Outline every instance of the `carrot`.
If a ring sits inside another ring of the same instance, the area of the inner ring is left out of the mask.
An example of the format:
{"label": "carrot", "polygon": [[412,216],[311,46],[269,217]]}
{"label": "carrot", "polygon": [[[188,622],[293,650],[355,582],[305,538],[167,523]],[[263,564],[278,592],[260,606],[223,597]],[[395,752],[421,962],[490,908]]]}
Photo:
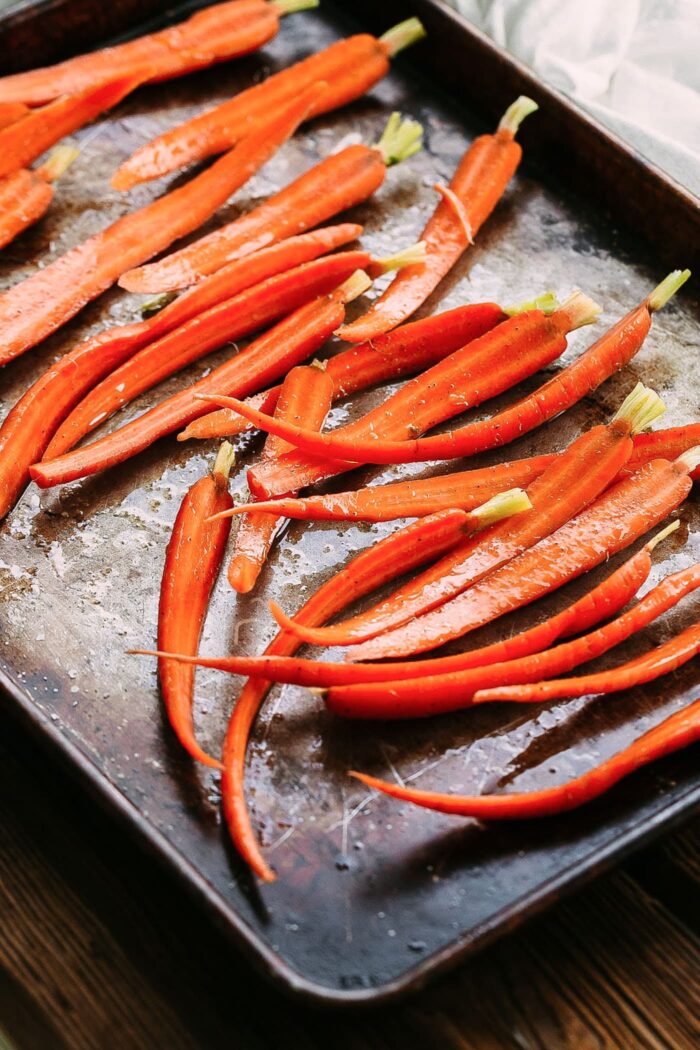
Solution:
{"label": "carrot", "polygon": [[[358,463],[397,463],[447,459],[470,455],[508,443],[563,412],[599,386],[605,380],[628,363],[641,346],[650,328],[652,314],[663,306],[691,275],[689,270],[671,273],[643,303],[629,313],[590,347],[575,361],[533,393],[488,419],[470,423],[454,431],[419,439],[389,440],[371,435],[364,437],[312,433],[276,421],[272,424],[263,420],[263,429],[276,433],[309,455],[338,460],[346,459]],[[260,426],[260,417],[244,406],[239,412]]]}
{"label": "carrot", "polygon": [[[335,438],[345,446],[370,444],[392,438],[405,440],[502,392],[555,359],[566,349],[568,332],[595,319],[600,308],[581,293],[576,293],[549,317],[543,309],[528,309],[511,317],[478,339],[473,341],[406,384],[382,404],[345,428]],[[311,484],[354,468],[355,462],[320,461],[297,451],[286,454],[274,463],[251,469],[248,475],[250,489],[258,496],[269,497]],[[296,444],[301,428],[271,418],[225,398],[217,402],[240,411],[260,427]],[[317,435],[321,447],[335,435]]]}
{"label": "carrot", "polygon": [[320,258],[271,277],[192,317],[186,322],[132,354],[121,366],[113,370],[80,401],[52,440],[43,457],[51,460],[74,447],[80,440],[135,397],[222,345],[262,329],[319,295],[329,293],[356,270],[369,265],[371,258],[365,251],[348,251]]}
{"label": "carrot", "polygon": [[596,566],[630,544],[661,521],[684,500],[693,484],[687,475],[700,464],[700,450],[696,447],[672,463],[662,459],[650,461],[628,478],[616,483],[559,530],[450,601],[400,628],[356,647],[349,654],[351,659],[376,659],[425,651],[469,632],[552,591]]}
{"label": "carrot", "polygon": [[[281,522],[277,515],[252,511],[241,518],[236,537],[234,555],[228,570],[228,580],[233,589],[240,593],[248,593],[255,585],[275,537],[279,533]],[[319,365],[296,367],[289,372],[284,381],[276,408],[276,414],[284,418],[302,420],[306,426],[322,426],[331,404],[333,389],[333,381]],[[281,440],[268,436],[263,451],[263,458],[272,458],[287,447]]]}
{"label": "carrot", "polygon": [[90,475],[124,461],[151,445],[157,439],[173,432],[205,412],[207,407],[197,398],[197,394],[224,386],[245,394],[251,393],[287,372],[291,368],[316,352],[337,328],[345,313],[345,303],[367,289],[369,279],[363,274],[352,277],[332,293],[322,296],[300,307],[251,343],[241,352],[189,387],[166,399],[123,427],[97,441],[49,462],[35,464],[29,472],[42,488]]}
{"label": "carrot", "polygon": [[252,211],[157,262],[122,274],[119,284],[131,292],[161,292],[185,287],[214,272],[230,261],[315,226],[370,197],[384,180],[388,166],[412,155],[420,148],[422,129],[416,122],[408,120],[402,122],[398,114],[393,114],[377,146],[352,145],[324,159]]}
{"label": "carrot", "polygon": [[[370,343],[348,348],[327,361],[327,371],[334,383],[334,400],[353,394],[385,381],[414,373],[431,366],[462,346],[484,334],[507,317],[502,308],[492,303],[481,303],[461,307],[409,324]],[[229,409],[223,409],[206,415],[195,421],[179,436],[178,440],[233,435],[252,426],[243,417]],[[250,404],[269,414],[273,413],[279,391],[277,386],[250,400]],[[504,485],[494,490],[493,494],[509,486]]]}
{"label": "carrot", "polygon": [[140,78],[132,75],[93,87],[78,94],[59,99],[40,109],[31,111],[25,118],[0,131],[0,176],[4,176],[28,165],[63,137],[82,127],[100,114],[116,105],[140,83]]}
{"label": "carrot", "polygon": [[[332,688],[325,697],[327,705],[334,713],[353,718],[392,719],[426,717],[496,700],[527,702],[558,696],[579,695],[600,690],[576,685],[576,694],[566,693],[566,678],[561,685],[555,683],[557,692],[549,693],[549,683],[540,681],[597,658],[642,629],[700,586],[700,565],[696,564],[668,577],[644,596],[637,605],[608,624],[590,633],[547,650],[505,662],[449,673],[427,674],[408,681],[397,679],[378,684],[352,685]],[[607,680],[605,673],[572,681],[578,682]],[[532,681],[539,685],[522,685]]]}
{"label": "carrot", "polygon": [[0,129],[3,129],[26,117],[30,112],[29,107],[20,102],[0,102]]}
{"label": "carrot", "polygon": [[[634,441],[633,453],[625,467],[623,472],[632,472],[638,466],[655,458],[675,459],[693,447],[700,444],[700,423],[696,423],[637,435]],[[693,480],[700,480],[700,468],[690,473]]]}
{"label": "carrot", "polygon": [[[210,523],[210,515],[232,503],[228,490],[228,477],[236,457],[231,444],[223,443],[212,472],[195,483],[186,494],[179,509],[168,545],[161,585],[158,619],[158,643],[161,648],[175,647],[196,654],[211,593],[222,562],[230,529],[222,522]],[[170,723],[181,744],[193,758],[213,768],[220,768],[220,763],[204,752],[195,739],[192,715],[194,680],[194,668],[161,658],[158,665],[161,692]]]}
{"label": "carrot", "polygon": [[367,786],[403,801],[440,812],[484,820],[508,820],[543,817],[569,811],[600,796],[626,776],[658,759],[688,746],[700,739],[700,699],[666,719],[622,750],[584,774],[563,784],[534,791],[501,795],[461,796],[424,791],[388,782],[354,771],[349,774]]}
{"label": "carrot", "polygon": [[[502,522],[475,540],[469,540],[376,606],[352,618],[330,627],[300,629],[302,639],[315,644],[346,645],[372,638],[442,605],[553,533],[589,504],[611,483],[632,453],[632,434],[646,428],[666,410],[658,395],[638,383],[608,425],[595,426],[574,441],[527,489],[532,511]],[[273,614],[283,628],[296,633],[294,622],[271,603]]]}
{"label": "carrot", "polygon": [[522,149],[514,139],[522,120],[538,108],[535,102],[521,95],[506,111],[495,134],[481,136],[474,140],[464,155],[448,187],[436,187],[443,197],[420,236],[427,244],[427,260],[398,275],[365,315],[341,329],[340,336],[348,341],[362,341],[373,338],[406,320],[421,306],[455,264],[474,238],[499,201],[521,160]]}
{"label": "carrot", "polygon": [[600,583],[576,602],[531,628],[491,644],[451,656],[420,660],[370,664],[332,663],[278,656],[244,657],[204,657],[154,650],[131,650],[133,654],[165,657],[237,675],[245,675],[313,687],[323,687],[419,678],[429,675],[440,675],[513,660],[545,650],[556,640],[581,632],[614,615],[629,602],[649,576],[651,568],[651,551],[667,535],[679,526],[676,520]]}
{"label": "carrot", "polygon": [[58,147],[44,165],[34,171],[22,168],[0,179],[0,248],[4,247],[22,232],[41,218],[48,209],[53,198],[53,192],[50,183],[59,178],[76,156],[78,151],[69,147]]}
{"label": "carrot", "polygon": [[109,287],[125,269],[149,258],[201,224],[266,161],[295,129],[313,97],[314,89],[310,89],[269,123],[253,132],[230,152],[189,182],[152,203],[118,220],[0,296],[0,364],[4,364],[33,346],[70,319],[85,305]]}
{"label": "carrot", "polygon": [[271,4],[257,0],[233,0],[198,11],[185,21],[155,33],[141,36],[122,44],[75,57],[55,65],[0,78],[0,100],[35,105],[49,101],[61,95],[83,91],[120,76],[129,75],[136,69],[148,67],[148,81],[159,81],[204,68],[216,62],[241,56],[255,50],[277,34],[281,15],[316,5],[315,0],[272,0]]}
{"label": "carrot", "polygon": [[179,125],[142,146],[120,167],[111,181],[115,188],[126,189],[228,149],[259,120],[295,96],[309,84],[324,81],[327,86],[309,114],[310,118],[343,106],[361,96],[389,72],[389,59],[423,37],[425,32],[418,19],[411,18],[390,30],[378,39],[368,34],[361,34],[339,41],[238,94],[233,98]]}

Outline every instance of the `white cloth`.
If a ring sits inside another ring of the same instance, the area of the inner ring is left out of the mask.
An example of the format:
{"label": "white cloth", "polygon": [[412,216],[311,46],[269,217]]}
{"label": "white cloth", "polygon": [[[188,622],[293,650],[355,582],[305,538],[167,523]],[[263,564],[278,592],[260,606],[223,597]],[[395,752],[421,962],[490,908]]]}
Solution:
{"label": "white cloth", "polygon": [[494,41],[531,67],[542,79],[562,90],[670,175],[700,196],[700,0],[449,0],[464,17],[487,33]]}

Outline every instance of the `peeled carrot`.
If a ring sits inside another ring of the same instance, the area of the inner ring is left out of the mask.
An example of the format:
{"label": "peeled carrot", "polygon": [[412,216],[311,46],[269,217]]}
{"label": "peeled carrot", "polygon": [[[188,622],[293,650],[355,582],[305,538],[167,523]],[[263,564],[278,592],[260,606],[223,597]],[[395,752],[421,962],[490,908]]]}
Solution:
{"label": "peeled carrot", "polygon": [[[241,518],[236,535],[234,555],[229,566],[228,579],[233,589],[240,593],[248,593],[254,587],[281,524],[279,517],[275,514],[266,514],[253,510]],[[322,426],[332,401],[333,381],[319,365],[297,366],[289,372],[284,381],[276,408],[276,415],[303,422],[305,426]],[[268,436],[263,449],[263,458],[272,458],[288,447],[283,441]]]}
{"label": "peeled carrot", "polygon": [[22,119],[29,114],[30,110],[27,106],[20,102],[0,102],[0,129],[7,127]]}
{"label": "peeled carrot", "polygon": [[345,105],[361,96],[388,72],[390,58],[426,35],[418,19],[411,18],[390,30],[378,39],[368,34],[361,34],[339,41],[238,94],[233,98],[179,125],[142,146],[121,166],[111,182],[115,188],[126,189],[228,149],[260,119],[295,96],[309,84],[323,81],[327,85],[308,117],[314,117]]}
{"label": "peeled carrot", "polygon": [[266,161],[294,130],[307,109],[315,90],[310,89],[269,123],[253,132],[230,152],[185,185],[167,194],[156,201],[120,219],[0,296],[0,364],[5,364],[49,335],[110,286],[125,269],[149,258],[201,224]]}
{"label": "peeled carrot", "polygon": [[116,46],[77,56],[55,65],[0,78],[0,100],[35,105],[46,102],[65,94],[75,94],[147,66],[149,81],[164,80],[203,68],[219,61],[241,56],[260,47],[277,33],[281,15],[316,5],[315,0],[273,0],[269,3],[258,0],[231,0],[196,12],[185,21],[155,33],[146,35]]}
{"label": "peeled carrot", "polygon": [[40,219],[48,209],[53,198],[51,183],[59,178],[78,154],[77,149],[64,146],[56,148],[45,164],[35,170],[21,169],[0,179],[0,248],[4,247],[22,232]]}
{"label": "peeled carrot", "polygon": [[[158,643],[161,648],[177,647],[192,654],[196,654],[211,592],[222,562],[229,533],[226,522],[210,522],[211,515],[232,504],[228,489],[228,477],[235,458],[233,447],[225,442],[218,455],[212,473],[199,480],[189,489],[181,504],[168,545],[161,585],[158,621]],[[181,744],[194,759],[214,768],[220,768],[220,763],[203,751],[195,739],[192,715],[194,680],[194,668],[162,658],[157,665],[162,695],[170,723]]]}
{"label": "peeled carrot", "polygon": [[[700,586],[700,565],[694,565],[667,577],[629,610],[611,622],[590,633],[547,650],[504,662],[449,673],[427,674],[408,681],[396,679],[379,684],[351,685],[332,688],[325,696],[327,705],[334,713],[353,718],[392,719],[426,717],[496,700],[526,702],[544,700],[554,696],[582,695],[604,690],[583,687],[586,683],[608,681],[607,672],[583,678],[550,683],[542,681],[596,658],[618,645],[648,625]],[[566,692],[568,681],[579,682],[574,693]],[[633,661],[636,673],[641,667],[640,661]],[[614,682],[625,682],[624,676],[616,676]],[[519,684],[534,682],[538,685]]]}
{"label": "peeled carrot", "polygon": [[[346,645],[372,638],[440,606],[553,533],[594,500],[613,480],[631,455],[633,434],[646,428],[666,410],[658,395],[638,383],[608,425],[595,426],[578,438],[533,481],[527,489],[532,508],[529,512],[504,521],[473,540],[469,540],[399,589],[378,605],[350,619],[329,627],[299,629],[305,641],[323,645]],[[284,628],[296,633],[295,622],[271,604],[273,615]]]}
{"label": "peeled carrot", "polygon": [[448,188],[439,187],[443,197],[421,235],[427,246],[427,260],[398,275],[365,315],[341,329],[340,336],[349,341],[362,341],[373,338],[406,320],[423,304],[468,247],[501,198],[521,159],[522,150],[515,137],[522,120],[539,107],[530,99],[522,95],[506,111],[494,135],[482,135],[474,140],[462,158]]}
{"label": "peeled carrot", "polygon": [[498,795],[462,796],[428,792],[385,781],[357,772],[349,773],[368,787],[380,791],[397,799],[440,812],[484,820],[511,820],[549,816],[568,811],[586,803],[601,795],[626,776],[658,759],[688,746],[700,739],[700,699],[672,715],[624,749],[581,776],[563,784],[529,792]]}
{"label": "peeled carrot", "polygon": [[596,501],[553,534],[445,604],[401,627],[349,650],[350,659],[373,660],[425,651],[465,634],[552,591],[596,566],[630,544],[661,521],[684,500],[693,485],[688,474],[700,464],[700,450],[696,447],[672,463],[664,459],[653,460],[607,490]]}
{"label": "peeled carrot", "polygon": [[315,226],[368,198],[383,183],[388,166],[410,156],[420,149],[422,129],[416,122],[408,120],[402,122],[398,114],[393,114],[378,144],[373,147],[354,145],[326,158],[250,212],[158,262],[123,273],[118,283],[131,292],[161,292],[186,287],[219,269],[230,261]]}
{"label": "peeled carrot", "polygon": [[[576,293],[551,315],[538,308],[517,312],[494,329],[455,352],[406,384],[384,402],[352,424],[342,428],[338,438],[345,446],[371,444],[393,438],[405,440],[508,389],[558,357],[566,349],[568,332],[595,319],[600,308],[581,293]],[[295,451],[286,454],[275,462],[250,469],[248,476],[250,489],[258,496],[269,497],[311,484],[354,468],[354,462],[321,461]],[[295,444],[302,429],[268,417],[224,398],[220,403],[241,412],[263,429],[274,432]],[[318,435],[320,446],[334,437],[330,435]]]}
{"label": "peeled carrot", "polygon": [[113,414],[140,394],[218,347],[262,329],[319,295],[329,293],[356,270],[368,266],[372,258],[364,251],[349,251],[322,257],[271,277],[213,306],[135,352],[119,367],[113,370],[79,402],[53,438],[43,457],[47,460],[62,455]]}
{"label": "peeled carrot", "polygon": [[652,314],[663,306],[690,276],[690,271],[673,271],[646,300],[622,319],[590,347],[575,361],[533,393],[491,417],[468,424],[456,430],[431,437],[393,441],[377,436],[345,438],[341,435],[306,433],[300,428],[276,422],[270,424],[244,406],[240,413],[263,428],[282,437],[310,456],[351,460],[356,463],[399,463],[447,459],[470,455],[508,443],[563,412],[599,386],[602,382],[627,364],[640,348],[650,328]]}
{"label": "peeled carrot", "polygon": [[177,430],[206,411],[206,404],[196,396],[222,386],[234,389],[244,395],[263,387],[316,352],[337,328],[345,313],[345,302],[366,290],[370,280],[363,275],[351,277],[333,292],[305,304],[256,339],[241,352],[189,387],[170,397],[119,429],[97,441],[49,462],[35,464],[29,472],[42,488],[88,476],[122,462],[146,448],[159,438]]}

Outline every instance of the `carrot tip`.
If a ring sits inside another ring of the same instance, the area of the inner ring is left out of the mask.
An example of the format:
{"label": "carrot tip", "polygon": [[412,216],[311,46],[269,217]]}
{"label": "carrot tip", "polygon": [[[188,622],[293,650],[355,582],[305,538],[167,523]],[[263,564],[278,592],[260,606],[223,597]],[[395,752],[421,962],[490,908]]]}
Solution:
{"label": "carrot tip", "polygon": [[664,307],[668,302],[686,282],[691,275],[690,269],[672,271],[652,292],[648,298],[647,303],[649,310],[653,312],[657,311]]}
{"label": "carrot tip", "polygon": [[534,310],[541,310],[547,317],[561,307],[555,293],[550,290],[531,300],[515,304],[504,308],[503,311],[507,316],[516,316],[522,313]]}
{"label": "carrot tip", "polygon": [[224,482],[228,482],[231,470],[235,464],[236,456],[235,450],[232,444],[228,441],[224,441],[219,450],[213,467],[212,474],[221,478]]}
{"label": "carrot tip", "polygon": [[675,519],[647,542],[646,547],[647,552],[651,553],[657,545],[661,542],[668,536],[674,532],[679,528],[681,523],[679,519]]}
{"label": "carrot tip", "polygon": [[156,314],[172,302],[177,296],[176,292],[166,292],[145,301],[140,305],[140,312],[143,319],[146,319]]}
{"label": "carrot tip", "polygon": [[620,420],[628,423],[632,435],[638,434],[645,430],[667,410],[665,404],[656,392],[638,382],[613,417],[613,421]]}
{"label": "carrot tip", "polygon": [[401,51],[422,39],[427,35],[424,27],[418,18],[413,17],[399,23],[384,33],[379,39],[389,57],[393,57]]}
{"label": "carrot tip", "polygon": [[391,115],[382,134],[375,148],[381,155],[387,167],[407,159],[422,149],[423,127],[416,121],[409,118],[402,120],[401,114],[395,111]]}
{"label": "carrot tip", "polygon": [[532,99],[526,96],[521,95],[509,106],[502,118],[498,126],[498,131],[510,133],[513,136],[515,136],[522,122],[526,117],[539,109],[538,104]]}
{"label": "carrot tip", "polygon": [[290,14],[300,12],[305,10],[317,8],[320,4],[320,0],[271,0],[271,4],[277,11],[280,17]]}

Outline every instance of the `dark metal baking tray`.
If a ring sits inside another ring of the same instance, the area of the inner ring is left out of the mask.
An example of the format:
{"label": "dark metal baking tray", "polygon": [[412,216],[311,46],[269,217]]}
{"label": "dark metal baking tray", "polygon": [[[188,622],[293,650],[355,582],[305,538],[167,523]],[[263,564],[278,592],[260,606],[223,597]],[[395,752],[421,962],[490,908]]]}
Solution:
{"label": "dark metal baking tray", "polygon": [[[516,779],[525,789],[577,774],[698,694],[698,668],[692,665],[652,687],[605,699],[584,699],[524,710],[501,706],[416,724],[361,726],[336,722],[302,689],[275,690],[261,715],[251,751],[247,788],[255,820],[280,878],[258,891],[228,848],[220,823],[216,780],[184,760],[163,723],[152,666],[124,655],[125,648],[153,640],[164,546],[183,491],[211,460],[212,448],[170,440],[109,474],[52,493],[30,489],[0,531],[0,680],[7,712],[17,712],[192,892],[258,965],[285,987],[329,1004],[375,1003],[405,991],[509,929],[691,811],[700,798],[696,748],[627,780],[601,801],[567,817],[520,826],[485,827],[368,798],[344,773],[351,766],[402,777],[420,774],[420,786],[481,791]],[[551,286],[564,293],[579,285],[602,302],[606,324],[644,296],[669,266],[687,264],[698,248],[698,205],[685,191],[502,53],[443,6],[430,0],[374,5],[363,1],[288,18],[277,40],[244,61],[141,91],[79,137],[82,154],[61,184],[48,217],[7,250],[0,278],[7,285],[179,177],[138,190],[129,201],[108,190],[108,175],[135,147],[163,128],[357,27],[382,29],[416,11],[430,28],[429,42],[409,53],[367,98],[304,129],[219,215],[229,217],[266,195],[351,134],[374,140],[392,108],[420,118],[427,129],[425,152],[391,172],[375,200],[355,210],[371,249],[382,252],[414,240],[434,205],[433,182],[447,178],[465,147],[522,89],[538,98],[542,111],[522,128],[526,162],[476,244],[428,307],[485,299],[514,302]],[[224,581],[216,589],[202,647],[207,652],[257,652],[274,631],[265,603],[273,595],[289,610],[350,556],[390,527],[293,527],[279,544],[257,594],[235,600]],[[582,427],[607,417],[638,377],[655,386],[668,402],[668,426],[699,417],[696,379],[698,303],[690,291],[663,312],[643,350],[628,369],[571,412],[507,450],[514,457],[558,447]],[[5,411],[53,357],[102,325],[134,317],[136,299],[111,291],[41,347],[6,368],[0,386]],[[17,10],[0,27],[0,41],[24,32],[26,65],[49,58],[39,19],[78,19],[88,33],[95,0],[53,0]],[[205,671],[198,676],[197,721],[200,737],[212,751],[219,746],[238,682]],[[653,578],[700,557],[697,503],[693,497],[682,511],[683,529],[659,549]],[[692,598],[623,650],[628,657],[699,612]],[[587,579],[534,610],[483,632],[485,640],[544,615],[590,586]],[[448,469],[444,466],[365,471],[365,481]],[[385,394],[376,392],[333,411],[335,421],[353,416]],[[244,444],[232,489],[243,493],[245,468],[260,446]],[[113,11],[108,31],[128,30],[135,6]],[[582,331],[574,336],[567,360],[593,337]],[[124,412],[130,418],[154,400],[150,393]],[[195,376],[231,351],[226,349],[187,373]],[[178,375],[163,386],[174,391],[187,377]]]}

